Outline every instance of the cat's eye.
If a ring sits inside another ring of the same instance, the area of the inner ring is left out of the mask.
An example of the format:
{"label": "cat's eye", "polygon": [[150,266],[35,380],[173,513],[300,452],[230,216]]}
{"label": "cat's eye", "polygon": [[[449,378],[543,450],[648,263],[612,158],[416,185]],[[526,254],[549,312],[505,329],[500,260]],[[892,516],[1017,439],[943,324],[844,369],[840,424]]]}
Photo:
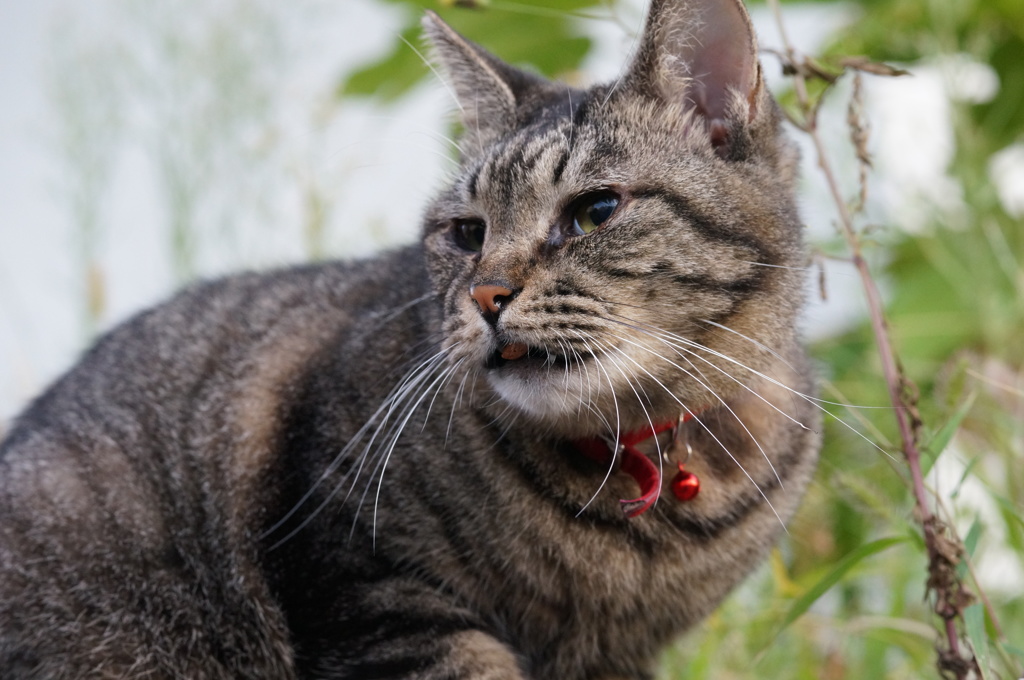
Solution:
{"label": "cat's eye", "polygon": [[588,234],[599,228],[611,218],[619,204],[619,198],[615,195],[608,192],[589,196],[577,203],[573,212],[573,231],[577,234]]}
{"label": "cat's eye", "polygon": [[482,221],[469,219],[467,220],[456,220],[453,226],[453,238],[457,246],[465,250],[472,252],[479,252],[482,250],[486,232],[486,226]]}

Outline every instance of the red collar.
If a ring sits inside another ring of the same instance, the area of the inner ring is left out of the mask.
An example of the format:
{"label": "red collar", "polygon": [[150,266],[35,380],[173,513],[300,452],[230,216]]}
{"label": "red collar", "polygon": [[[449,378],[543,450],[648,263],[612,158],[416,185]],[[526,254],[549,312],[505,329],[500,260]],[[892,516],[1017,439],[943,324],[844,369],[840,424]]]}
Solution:
{"label": "red collar", "polygon": [[[621,507],[627,517],[633,518],[647,511],[659,498],[662,485],[662,474],[660,466],[655,464],[649,457],[638,450],[637,445],[664,432],[676,428],[694,417],[691,412],[683,413],[678,421],[668,421],[620,434],[617,441],[619,457],[613,452],[610,440],[602,437],[594,437],[572,441],[572,445],[581,453],[601,464],[611,464],[617,457],[621,459],[621,470],[632,477],[640,487],[641,494],[638,498],[620,500]],[[685,500],[694,497],[699,485],[692,473],[685,473],[691,476],[694,481],[688,481],[689,485],[697,484]],[[677,491],[677,495],[683,501],[683,496]],[[679,474],[683,474],[681,463]]]}

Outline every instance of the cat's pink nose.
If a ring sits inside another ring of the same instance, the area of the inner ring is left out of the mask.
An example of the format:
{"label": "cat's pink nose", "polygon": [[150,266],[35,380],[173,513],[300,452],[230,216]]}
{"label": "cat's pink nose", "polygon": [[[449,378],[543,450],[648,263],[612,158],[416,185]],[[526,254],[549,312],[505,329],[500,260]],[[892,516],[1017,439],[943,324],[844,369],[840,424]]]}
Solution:
{"label": "cat's pink nose", "polygon": [[470,295],[477,303],[485,317],[496,317],[500,312],[504,305],[508,303],[514,295],[514,291],[509,288],[499,284],[489,284],[474,285],[470,289]]}

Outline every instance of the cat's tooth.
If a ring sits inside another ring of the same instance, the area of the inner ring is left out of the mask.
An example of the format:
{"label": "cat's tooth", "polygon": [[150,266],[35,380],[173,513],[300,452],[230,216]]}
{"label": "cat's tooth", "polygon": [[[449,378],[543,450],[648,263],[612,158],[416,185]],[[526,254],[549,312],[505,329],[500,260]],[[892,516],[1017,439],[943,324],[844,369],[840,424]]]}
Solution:
{"label": "cat's tooth", "polygon": [[521,358],[528,353],[528,346],[524,343],[518,342],[509,344],[502,348],[500,355],[504,360],[516,360]]}

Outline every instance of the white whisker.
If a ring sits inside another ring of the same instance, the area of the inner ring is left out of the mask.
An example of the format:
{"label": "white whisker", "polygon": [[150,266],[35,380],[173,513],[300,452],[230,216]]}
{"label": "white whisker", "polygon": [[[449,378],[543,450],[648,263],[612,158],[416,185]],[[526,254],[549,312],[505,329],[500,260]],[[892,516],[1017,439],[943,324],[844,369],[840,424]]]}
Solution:
{"label": "white whisker", "polygon": [[[621,419],[618,402],[615,392],[613,381],[601,362],[600,357],[595,353],[587,340],[583,335],[576,331],[575,333],[580,339],[589,352],[594,358],[596,365],[605,376],[608,381],[609,389],[611,393],[615,414],[615,426],[612,431],[616,433],[620,432],[621,428]],[[597,497],[606,485],[614,470],[618,455],[617,446],[613,447],[611,459],[604,477],[592,496],[580,509],[576,516],[581,516]]]}
{"label": "white whisker", "polygon": [[767,352],[790,368],[794,368],[792,364],[774,350],[760,342],[722,324],[706,319],[699,319],[699,321],[726,331],[738,336],[743,339],[753,344],[759,348]]}
{"label": "white whisker", "polygon": [[452,401],[452,405],[446,429],[445,438],[444,442],[446,447],[450,437],[454,418],[456,410],[461,407],[466,382],[472,373],[466,372],[463,377]]}
{"label": "white whisker", "polygon": [[[756,437],[742,420],[722,397],[713,390],[703,373],[698,370],[685,356],[679,355],[689,363],[691,367],[701,375],[702,380],[686,369],[673,362],[652,349],[621,336],[617,336],[622,340],[650,353],[683,372],[716,398],[721,404],[733,417],[751,439],[762,455],[778,481],[780,488],[784,487],[781,477],[769,457]],[[665,386],[641,366],[641,369],[668,391]],[[676,397],[672,395],[678,401]]]}
{"label": "white whisker", "polygon": [[[688,346],[722,359],[743,369],[773,384],[806,401],[848,429],[884,455],[895,461],[895,458],[873,441],[844,420],[824,408],[821,403],[853,409],[888,409],[892,407],[878,406],[860,406],[829,401],[806,394],[790,387],[780,381],[744,364],[729,356],[696,342],[661,329],[655,329],[654,335],[663,335],[672,339],[665,342],[700,359],[730,377],[728,373],[700,354],[684,346]],[[808,428],[766,400],[767,404],[804,429]],[[623,324],[642,332],[643,330],[628,324]],[[623,316],[621,317],[635,323],[640,323]],[[751,390],[752,393],[762,398],[756,392]],[[741,381],[736,381],[742,385]]]}
{"label": "white whisker", "polygon": [[459,99],[454,91],[448,83],[448,79],[438,72],[434,66],[412,43],[402,36],[398,34],[398,38],[412,50],[434,75],[446,90],[464,117],[465,111]]}
{"label": "white whisker", "polygon": [[[702,361],[718,371],[748,392],[759,399],[781,415],[803,429],[808,430],[807,426],[787,413],[748,385],[698,353],[684,347],[680,347],[676,342],[686,342],[698,347],[703,346],[662,330],[648,331],[636,325],[619,321],[611,320],[635,331],[649,336],[663,343],[675,351],[681,357],[685,359],[684,352]],[[743,363],[735,362],[743,368],[749,370]],[[693,367],[692,361],[686,360]],[[788,387],[789,391],[795,391]],[[666,337],[672,339],[667,341]]]}
{"label": "white whisker", "polygon": [[[461,365],[462,361],[448,367],[427,387],[423,390],[418,399],[407,409],[407,413],[391,439],[389,446],[373,472],[376,474],[379,468],[379,474],[372,516],[371,542],[375,549],[376,528],[381,490],[387,465],[390,460],[405,427],[419,406],[431,391],[435,391],[434,398],[445,386]],[[353,529],[369,489],[369,483],[354,512]]]}
{"label": "white whisker", "polygon": [[[643,371],[662,387],[690,416],[692,420],[698,423],[736,465],[752,484],[778,519],[784,530],[788,532],[783,521],[764,491],[742,464],[709,427],[701,420],[697,414],[686,405],[670,390],[646,369],[641,365],[627,355],[622,355],[635,363]],[[771,462],[763,451],[762,452],[771,467]],[[737,417],[737,419],[742,425],[742,421]],[[685,372],[681,367],[675,366]],[[773,473],[775,471],[774,466],[772,466]],[[777,472],[775,477],[779,478]],[[758,442],[754,439],[756,445]]]}
{"label": "white whisker", "polygon": [[[645,405],[645,398],[648,404],[651,401],[642,386],[638,384],[640,392],[644,392],[643,399],[637,391],[629,377],[626,377],[626,383],[634,393],[638,401],[652,432],[655,430],[655,425]],[[615,359],[608,349],[603,350],[603,354],[617,365],[624,375],[628,372],[634,379],[638,377],[636,373]],[[656,436],[654,441],[657,452],[657,456],[659,472],[659,476],[663,477],[664,472],[663,465],[663,456],[660,442]],[[637,363],[616,347],[610,347],[624,358]],[[618,440],[622,433],[616,433],[616,445],[618,445]]]}
{"label": "white whisker", "polygon": [[333,499],[349,477],[353,476],[353,486],[361,471],[368,451],[398,405],[405,400],[411,389],[421,382],[443,362],[447,355],[447,350],[441,350],[409,371],[378,408],[335,457],[319,477],[282,518],[261,534],[260,538],[266,538],[278,530],[308,502],[325,481],[335,473],[362,439],[375,427],[374,433],[358,458],[356,464],[345,473],[328,496],[320,503],[291,531],[268,548],[273,550],[281,546],[309,524],[327,505]]}
{"label": "white whisker", "polygon": [[756,266],[791,270],[804,272],[813,271],[813,267],[803,266],[800,267],[765,263],[753,261],[739,260],[740,263]]}

